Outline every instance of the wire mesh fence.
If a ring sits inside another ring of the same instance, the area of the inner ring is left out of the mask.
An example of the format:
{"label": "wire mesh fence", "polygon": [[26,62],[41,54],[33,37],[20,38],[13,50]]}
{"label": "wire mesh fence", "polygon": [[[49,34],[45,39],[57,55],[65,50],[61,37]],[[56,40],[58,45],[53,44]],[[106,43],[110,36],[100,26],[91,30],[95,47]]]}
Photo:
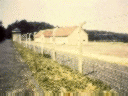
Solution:
{"label": "wire mesh fence", "polygon": [[128,92],[128,72],[124,70],[128,70],[128,67],[124,66],[120,66],[117,64],[113,64],[101,61],[88,58],[84,58],[83,67],[83,73],[90,76],[91,77],[99,79],[107,83],[113,88],[119,92]]}
{"label": "wire mesh fence", "polygon": [[75,55],[71,55],[70,53],[70,55],[67,53],[65,53],[57,51],[56,54],[56,61],[57,61],[61,64],[67,65],[68,66],[72,68],[73,69],[78,70],[78,59]]}
{"label": "wire mesh fence", "polygon": [[26,41],[26,37],[27,39],[26,34],[22,34],[21,37],[21,41]]}
{"label": "wire mesh fence", "polygon": [[[93,78],[99,79],[107,83],[114,89],[119,92],[128,92],[128,67],[124,66],[121,66],[117,64],[114,64],[98,60],[88,58],[83,56],[82,68],[82,73],[89,76]],[[79,59],[78,54],[74,54],[56,50],[52,48],[49,48],[43,45],[44,44],[36,43],[37,44],[30,42],[32,41],[28,40],[29,37],[25,34],[24,33],[21,37],[21,41],[22,45],[35,51],[36,52],[40,53],[46,56],[46,57],[53,58],[53,50],[55,50],[55,59],[58,63],[66,65],[72,68],[73,69],[77,70],[79,69],[78,62],[79,64]]]}

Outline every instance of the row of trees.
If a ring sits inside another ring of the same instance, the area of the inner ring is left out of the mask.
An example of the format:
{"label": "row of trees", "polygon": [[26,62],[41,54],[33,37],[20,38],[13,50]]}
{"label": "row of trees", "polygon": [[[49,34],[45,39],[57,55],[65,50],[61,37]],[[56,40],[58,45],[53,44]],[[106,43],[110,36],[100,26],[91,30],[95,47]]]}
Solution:
{"label": "row of trees", "polygon": [[2,25],[2,21],[0,21],[0,42],[2,42],[6,37],[6,30]]}
{"label": "row of trees", "polygon": [[[41,30],[47,29],[54,28],[54,26],[48,23],[42,22],[29,22],[25,20],[20,20],[22,21],[17,21],[9,25],[8,26],[6,30],[2,25],[2,21],[0,21],[0,41],[4,40],[5,38],[5,37],[10,39],[12,36],[12,30],[16,28],[19,28],[20,29],[22,34],[26,33],[30,33],[37,32]],[[117,41],[124,42],[128,42],[128,34],[117,33],[104,31],[90,30],[84,30],[88,33],[89,39],[89,41]]]}
{"label": "row of trees", "polygon": [[90,30],[84,30],[88,33],[89,39],[89,41],[110,41],[123,42],[128,42],[128,34],[118,33],[104,31]]}
{"label": "row of trees", "polygon": [[12,30],[16,28],[19,28],[22,34],[24,33],[28,33],[39,32],[37,31],[47,29],[54,28],[54,26],[48,23],[42,22],[28,22],[25,20],[20,20],[22,21],[17,21],[9,25],[8,25],[6,33],[7,38],[11,38],[12,36]]}

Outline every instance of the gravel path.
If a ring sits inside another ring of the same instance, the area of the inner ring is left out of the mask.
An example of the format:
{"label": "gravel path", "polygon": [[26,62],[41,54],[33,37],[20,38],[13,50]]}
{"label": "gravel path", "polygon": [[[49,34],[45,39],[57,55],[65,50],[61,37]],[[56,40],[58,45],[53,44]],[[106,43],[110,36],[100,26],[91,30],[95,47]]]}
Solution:
{"label": "gravel path", "polygon": [[36,85],[34,80],[32,76],[31,76],[32,74],[29,69],[27,65],[23,62],[20,61],[22,60],[20,56],[14,47],[12,42],[11,40],[7,40],[1,43],[0,44],[0,93],[15,93],[20,92],[24,93],[23,92],[27,94],[28,93],[34,93],[34,87],[33,89],[32,85],[33,81],[34,83],[33,85]]}

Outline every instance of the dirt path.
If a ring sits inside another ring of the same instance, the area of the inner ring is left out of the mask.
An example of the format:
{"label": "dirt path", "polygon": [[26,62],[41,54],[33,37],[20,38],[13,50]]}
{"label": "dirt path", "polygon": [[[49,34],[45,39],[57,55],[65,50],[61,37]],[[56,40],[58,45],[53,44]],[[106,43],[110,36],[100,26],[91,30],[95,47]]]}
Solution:
{"label": "dirt path", "polygon": [[1,43],[0,44],[0,93],[3,92],[9,93],[9,92],[13,93],[18,92],[33,93],[33,89],[32,85],[31,85],[29,80],[32,80],[31,72],[29,70],[28,66],[23,62],[21,62],[20,58],[21,58],[20,56],[14,47],[12,42],[11,40],[7,40]]}

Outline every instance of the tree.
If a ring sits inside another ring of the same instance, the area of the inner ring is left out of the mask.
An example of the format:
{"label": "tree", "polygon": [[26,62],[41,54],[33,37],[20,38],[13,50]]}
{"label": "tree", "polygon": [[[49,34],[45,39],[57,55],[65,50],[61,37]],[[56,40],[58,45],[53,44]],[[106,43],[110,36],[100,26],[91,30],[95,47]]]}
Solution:
{"label": "tree", "polygon": [[37,32],[41,30],[47,29],[54,28],[54,26],[49,24],[50,23],[40,22],[27,22],[25,19],[20,21],[17,20],[13,23],[9,25],[8,24],[7,30],[6,34],[7,32],[7,38],[9,38],[9,40],[12,36],[12,30],[16,28],[19,28],[22,34],[29,33]]}
{"label": "tree", "polygon": [[6,30],[5,29],[2,25],[2,21],[0,21],[0,42],[4,40],[6,36],[5,33],[6,35]]}
{"label": "tree", "polygon": [[10,39],[12,36],[12,31],[14,28],[14,26],[12,25],[8,25],[6,34],[6,38]]}

